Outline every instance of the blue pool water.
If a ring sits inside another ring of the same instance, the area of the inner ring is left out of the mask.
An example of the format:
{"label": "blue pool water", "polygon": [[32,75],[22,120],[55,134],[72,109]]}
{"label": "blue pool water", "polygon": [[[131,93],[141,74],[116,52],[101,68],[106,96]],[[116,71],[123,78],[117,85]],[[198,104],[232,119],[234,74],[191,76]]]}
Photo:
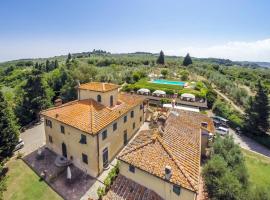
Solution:
{"label": "blue pool water", "polygon": [[163,79],[157,79],[150,82],[153,82],[151,83],[164,84],[175,85],[184,86],[185,84],[185,82],[177,81],[171,81]]}

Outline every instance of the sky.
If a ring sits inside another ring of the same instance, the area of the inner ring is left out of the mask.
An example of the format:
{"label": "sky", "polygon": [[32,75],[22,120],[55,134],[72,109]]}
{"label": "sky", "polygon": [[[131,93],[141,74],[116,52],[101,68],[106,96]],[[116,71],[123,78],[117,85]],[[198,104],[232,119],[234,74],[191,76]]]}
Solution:
{"label": "sky", "polygon": [[158,0],[32,0],[9,0],[0,2],[0,62],[14,59],[46,57],[93,50],[100,49],[116,53],[143,51],[156,53],[163,49],[165,55],[183,56],[188,52],[195,57],[208,57],[227,58],[232,60],[265,61],[270,62],[270,0],[168,0],[164,1]]}

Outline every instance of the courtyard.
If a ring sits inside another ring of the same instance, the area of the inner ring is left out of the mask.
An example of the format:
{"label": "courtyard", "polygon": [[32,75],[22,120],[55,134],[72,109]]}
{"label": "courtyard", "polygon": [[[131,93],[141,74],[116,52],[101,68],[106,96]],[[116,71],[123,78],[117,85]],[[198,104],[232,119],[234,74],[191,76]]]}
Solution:
{"label": "courtyard", "polygon": [[38,150],[31,153],[24,157],[23,159],[27,164],[30,167],[40,176],[45,174],[44,179],[62,198],[69,200],[75,200],[80,199],[95,182],[97,180],[88,175],[84,172],[78,168],[71,164],[70,166],[71,176],[70,180],[67,179],[67,167],[56,167],[55,162],[57,155],[53,152],[43,147],[42,153],[43,152],[43,159],[37,159]]}

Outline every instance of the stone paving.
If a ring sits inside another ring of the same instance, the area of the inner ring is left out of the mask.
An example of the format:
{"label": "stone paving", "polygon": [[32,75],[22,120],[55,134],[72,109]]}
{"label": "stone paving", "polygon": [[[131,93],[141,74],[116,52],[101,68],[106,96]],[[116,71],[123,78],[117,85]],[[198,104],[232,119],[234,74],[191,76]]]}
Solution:
{"label": "stone paving", "polygon": [[46,170],[45,181],[62,197],[67,200],[77,200],[81,198],[95,182],[97,180],[85,173],[73,165],[70,165],[72,177],[70,181],[67,181],[67,167],[60,168],[55,166],[54,162],[57,156],[58,155],[47,149],[45,147],[43,151],[44,155],[44,159],[37,159],[37,151],[32,152],[23,158],[24,161],[39,175]]}

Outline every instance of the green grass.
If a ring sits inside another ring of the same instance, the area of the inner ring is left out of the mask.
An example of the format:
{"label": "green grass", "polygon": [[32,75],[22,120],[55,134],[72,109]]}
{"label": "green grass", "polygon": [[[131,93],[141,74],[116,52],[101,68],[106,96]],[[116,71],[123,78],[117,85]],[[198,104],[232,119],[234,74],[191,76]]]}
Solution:
{"label": "green grass", "polygon": [[172,94],[177,93],[180,95],[184,93],[189,93],[193,94],[198,97],[205,97],[205,96],[207,92],[207,88],[202,88],[199,90],[192,89],[188,88],[183,88],[182,86],[165,84],[158,84],[149,82],[147,79],[142,79],[137,82],[128,86],[128,90],[135,90],[135,91],[141,88],[146,88],[150,90],[152,92],[156,90],[162,90],[166,92],[168,94]]}
{"label": "green grass", "polygon": [[19,159],[20,160],[12,160],[7,163],[7,165],[9,170],[7,174],[8,178],[7,179],[7,191],[4,192],[4,199],[7,200],[37,200],[35,199],[44,200],[48,200],[46,199],[54,200],[58,200],[63,199],[55,192],[44,182],[39,180],[39,178],[23,161]]}
{"label": "green grass", "polygon": [[249,173],[250,179],[250,181],[254,186],[261,187],[269,186],[270,184],[270,158],[265,157],[249,151],[243,149],[242,151],[245,157],[245,160],[247,168]]}
{"label": "green grass", "polygon": [[139,80],[137,83],[133,84],[136,86],[134,87],[143,88],[148,88],[154,90],[175,90],[175,92],[179,92],[183,87],[182,86],[174,85],[164,84],[160,84],[152,83],[145,79],[143,79]]}

